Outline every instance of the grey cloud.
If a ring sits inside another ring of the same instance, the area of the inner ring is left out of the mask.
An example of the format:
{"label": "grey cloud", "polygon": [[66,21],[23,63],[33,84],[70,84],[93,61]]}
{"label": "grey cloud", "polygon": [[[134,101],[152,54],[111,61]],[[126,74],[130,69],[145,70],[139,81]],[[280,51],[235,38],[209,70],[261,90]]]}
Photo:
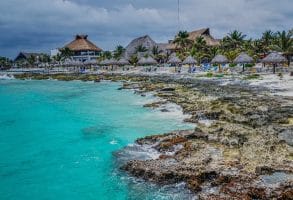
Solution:
{"label": "grey cloud", "polygon": [[[11,0],[0,2],[0,55],[14,57],[19,50],[44,51],[48,51],[53,48],[59,47],[70,41],[76,33],[87,33],[91,39],[104,49],[112,49],[118,44],[126,45],[133,38],[142,35],[147,34],[151,35],[154,39],[161,42],[173,37],[177,30],[177,0],[98,0]],[[292,28],[293,15],[290,9],[293,5],[293,0],[279,0],[281,1],[267,0],[180,0],[181,4],[180,29],[191,30],[204,27],[210,27],[213,33],[216,37],[220,38],[226,33],[234,29],[238,29],[251,37],[256,37],[260,35],[262,31],[269,29],[276,30]]]}

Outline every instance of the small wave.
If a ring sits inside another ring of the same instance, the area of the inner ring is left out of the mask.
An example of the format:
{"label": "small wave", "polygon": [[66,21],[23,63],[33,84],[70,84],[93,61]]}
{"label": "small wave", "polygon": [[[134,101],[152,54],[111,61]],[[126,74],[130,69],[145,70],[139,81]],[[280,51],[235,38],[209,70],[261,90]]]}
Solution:
{"label": "small wave", "polygon": [[135,144],[131,144],[116,152],[114,152],[114,154],[117,160],[120,165],[125,163],[131,160],[140,160],[157,159],[162,154],[156,150],[149,145],[141,145]]}
{"label": "small wave", "polygon": [[112,145],[114,145],[118,144],[118,141],[113,139],[114,140],[110,141],[111,146]]}
{"label": "small wave", "polygon": [[0,75],[0,80],[10,80],[15,79],[13,75],[3,74],[4,75]]}

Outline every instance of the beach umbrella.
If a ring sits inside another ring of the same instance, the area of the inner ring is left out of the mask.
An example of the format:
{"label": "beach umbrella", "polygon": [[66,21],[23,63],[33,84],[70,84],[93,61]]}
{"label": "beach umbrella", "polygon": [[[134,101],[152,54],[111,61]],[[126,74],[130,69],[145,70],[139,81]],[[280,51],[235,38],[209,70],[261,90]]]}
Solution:
{"label": "beach umbrella", "polygon": [[148,65],[154,65],[158,64],[156,60],[154,58],[150,57],[149,57],[145,59],[145,63]]}
{"label": "beach umbrella", "polygon": [[181,63],[182,61],[176,56],[172,56],[168,61],[169,64],[175,64],[176,65]]}
{"label": "beach umbrella", "polygon": [[100,65],[108,65],[106,64],[110,61],[107,59],[103,60],[100,62]]}
{"label": "beach umbrella", "polygon": [[197,62],[192,56],[188,56],[183,62],[183,64],[189,64],[190,65],[197,64]]}
{"label": "beach umbrella", "polygon": [[87,60],[82,64],[89,65],[94,65],[98,63],[97,60],[93,59],[95,60]]}
{"label": "beach umbrella", "polygon": [[234,60],[234,63],[241,64],[243,65],[243,73],[245,69],[244,67],[246,66],[244,64],[250,63],[254,63],[252,62],[254,61],[252,57],[250,57],[247,53],[243,52],[237,56]]}
{"label": "beach umbrella", "polygon": [[120,58],[117,62],[117,64],[122,66],[125,65],[129,65],[130,64],[128,60],[124,58]]}
{"label": "beach umbrella", "polygon": [[221,64],[225,64],[229,62],[227,58],[223,55],[219,55],[221,54],[217,55],[212,59],[211,63],[214,64],[218,64],[219,70],[220,72],[221,70]]}
{"label": "beach umbrella", "polygon": [[227,58],[223,55],[219,55],[221,54],[217,55],[212,59],[211,63],[214,64],[225,64],[229,62]]}
{"label": "beach umbrella", "polygon": [[141,57],[138,62],[137,64],[141,65],[145,65],[146,61],[146,58],[145,57]]}
{"label": "beach umbrella", "polygon": [[[168,61],[169,64],[174,64],[175,66],[175,72],[177,69],[176,70],[177,67],[176,66],[180,64],[181,63],[182,63],[181,59],[179,59],[175,54],[172,56],[171,57]],[[177,71],[180,72],[180,71],[181,70]]]}
{"label": "beach umbrella", "polygon": [[275,73],[275,69],[277,64],[279,63],[283,63],[287,62],[287,59],[279,53],[275,52],[272,52],[263,59],[262,58],[262,63],[272,63],[273,65],[273,73]]}
{"label": "beach umbrella", "polygon": [[117,65],[117,60],[113,58],[112,57],[109,61],[109,65]]}
{"label": "beach umbrella", "polygon": [[138,62],[139,65],[156,65],[157,63],[157,61],[151,57],[145,58],[146,57],[141,57]]}

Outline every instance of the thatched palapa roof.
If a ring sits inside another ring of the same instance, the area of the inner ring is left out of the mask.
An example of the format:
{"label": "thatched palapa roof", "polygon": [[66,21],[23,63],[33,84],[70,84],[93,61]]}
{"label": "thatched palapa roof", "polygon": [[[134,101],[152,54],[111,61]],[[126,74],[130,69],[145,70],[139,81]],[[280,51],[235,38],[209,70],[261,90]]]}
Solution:
{"label": "thatched palapa roof", "polygon": [[151,53],[153,47],[157,45],[153,39],[150,36],[146,35],[141,37],[140,37],[133,40],[128,44],[126,48],[125,53],[128,56],[130,56],[136,53],[137,49],[137,47],[142,46],[144,47],[149,51],[147,52]]}
{"label": "thatched palapa roof", "polygon": [[156,65],[157,63],[157,61],[151,57],[145,58],[146,57],[142,57],[142,59],[141,57],[138,63],[140,65]]}
{"label": "thatched palapa roof", "polygon": [[100,65],[108,65],[110,61],[109,59],[106,59],[102,61],[101,60]]}
{"label": "thatched palapa roof", "polygon": [[168,61],[169,64],[180,64],[182,61],[176,56],[172,56]]}
{"label": "thatched palapa roof", "polygon": [[211,63],[216,64],[225,64],[229,62],[227,58],[223,55],[219,55],[221,54],[217,55],[212,59]]}
{"label": "thatched palapa roof", "polygon": [[102,49],[98,47],[93,43],[87,39],[88,37],[88,35],[76,35],[75,40],[74,40],[65,46],[64,48],[68,48],[72,51],[94,51],[98,52],[102,51]]}
{"label": "thatched palapa roof", "polygon": [[287,62],[287,59],[283,56],[280,54],[276,52],[272,52],[263,59],[262,60],[263,63],[282,63]]}
{"label": "thatched palapa roof", "polygon": [[44,55],[45,54],[39,53],[32,53],[24,52],[20,52],[17,56],[14,61],[25,60],[29,59],[31,57],[38,58]]}
{"label": "thatched palapa roof", "polygon": [[197,62],[192,56],[188,56],[183,62],[183,64],[197,64]]}
{"label": "thatched palapa roof", "polygon": [[[192,41],[193,41],[197,40],[195,39],[201,36],[202,37],[203,37],[206,42],[208,46],[216,46],[220,45],[220,41],[211,36],[209,28],[204,28],[202,29],[196,30],[188,33],[189,35],[188,39]],[[174,43],[170,43],[167,47],[167,49],[171,50],[175,50],[179,48]]]}
{"label": "thatched palapa roof", "polygon": [[244,64],[247,63],[253,63],[253,61],[254,61],[252,57],[250,57],[247,53],[243,52],[237,56],[234,60],[234,63]]}
{"label": "thatched palapa roof", "polygon": [[118,65],[129,65],[130,64],[128,60],[124,58],[120,58],[117,62]]}

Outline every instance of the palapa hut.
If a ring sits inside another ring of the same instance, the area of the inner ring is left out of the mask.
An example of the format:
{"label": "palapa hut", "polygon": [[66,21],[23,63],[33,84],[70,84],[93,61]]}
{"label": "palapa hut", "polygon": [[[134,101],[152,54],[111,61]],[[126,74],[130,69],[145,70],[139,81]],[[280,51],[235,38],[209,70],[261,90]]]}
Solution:
{"label": "palapa hut", "polygon": [[129,65],[130,64],[128,60],[124,58],[120,58],[117,62],[117,65],[124,66],[125,65]]}
{"label": "palapa hut", "polygon": [[172,64],[177,65],[182,63],[182,61],[175,55],[171,57],[168,61],[169,64]]}
{"label": "palapa hut", "polygon": [[[169,64],[174,65],[175,65],[175,71],[177,71],[177,66],[181,64],[182,62],[176,55],[172,55],[170,59],[168,61]],[[181,70],[178,70],[179,74]]]}
{"label": "palapa hut", "polygon": [[219,55],[221,54],[217,55],[212,59],[211,63],[214,64],[218,64],[219,70],[220,72],[221,70],[221,64],[227,64],[229,62],[227,58],[223,55]]}
{"label": "palapa hut", "polygon": [[245,70],[245,64],[253,63],[253,61],[254,61],[252,57],[250,57],[247,53],[243,52],[241,53],[234,59],[234,63],[241,64],[243,65],[243,73]]}
{"label": "palapa hut", "polygon": [[262,63],[266,63],[273,64],[273,73],[277,72],[276,71],[276,68],[277,64],[282,63],[286,63],[287,61],[287,59],[279,53],[277,52],[272,52],[263,59],[262,58]]}
{"label": "palapa hut", "polygon": [[[204,28],[202,29],[196,30],[188,33],[189,35],[188,39],[192,41],[194,41],[199,37],[203,37],[206,42],[207,45],[210,46],[219,46],[220,44],[220,40],[214,38],[210,33],[210,29],[208,28]],[[166,48],[169,52],[173,52],[179,49],[179,48],[176,44],[175,45],[171,39],[169,42],[169,43]]]}
{"label": "palapa hut", "polygon": [[108,65],[109,61],[109,59],[104,59],[106,60],[102,60],[100,63],[100,65],[105,65],[103,66]]}
{"label": "palapa hut", "polygon": [[197,62],[191,55],[187,57],[183,62],[184,65],[189,65],[189,72],[192,72],[191,66],[197,64]]}
{"label": "palapa hut", "polygon": [[146,35],[145,36],[139,37],[131,41],[126,47],[125,53],[127,57],[129,57],[137,53],[138,48],[141,47],[145,48],[146,49],[146,53],[151,54],[152,52],[152,48],[158,45],[156,43],[150,36]]}
{"label": "palapa hut", "polygon": [[74,40],[68,44],[63,47],[64,48],[69,48],[73,53],[72,59],[74,60],[78,60],[82,62],[89,60],[97,59],[102,49],[96,46],[95,44],[88,40],[88,35],[76,35]]}
{"label": "palapa hut", "polygon": [[156,65],[157,63],[157,61],[151,57],[146,57],[148,58],[142,57],[138,62],[139,65]]}
{"label": "palapa hut", "polygon": [[192,56],[189,56],[183,61],[183,64],[193,65],[198,63],[197,62]]}
{"label": "palapa hut", "polygon": [[31,58],[35,59],[35,62],[38,62],[40,58],[41,60],[42,56],[46,55],[45,54],[39,53],[34,53],[20,52],[14,60],[16,62],[20,62],[27,61]]}

